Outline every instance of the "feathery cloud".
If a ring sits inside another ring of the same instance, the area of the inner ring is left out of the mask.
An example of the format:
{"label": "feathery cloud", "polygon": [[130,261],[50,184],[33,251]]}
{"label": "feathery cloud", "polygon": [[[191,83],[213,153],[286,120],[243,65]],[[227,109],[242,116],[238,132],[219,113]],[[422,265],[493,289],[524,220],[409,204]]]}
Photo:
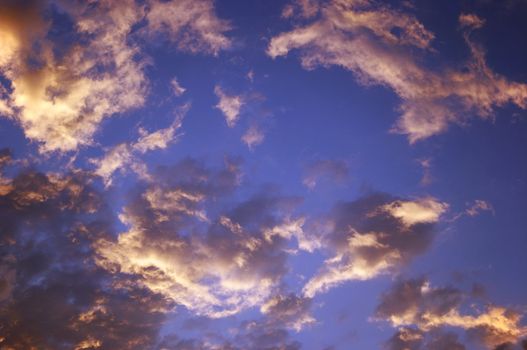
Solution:
{"label": "feathery cloud", "polygon": [[471,53],[463,71],[448,67],[435,71],[425,66],[418,57],[434,50],[431,45],[434,35],[421,24],[413,15],[367,0],[331,0],[320,4],[320,14],[311,23],[280,34],[271,39],[267,51],[272,58],[283,56],[294,50],[298,50],[303,67],[310,69],[335,65],[351,71],[359,82],[365,85],[373,84],[388,87],[401,98],[400,115],[393,128],[395,132],[406,134],[411,143],[445,131],[450,123],[463,123],[474,115],[484,118],[490,118],[495,108],[511,103],[523,109],[527,108],[527,84],[513,82],[491,70],[485,62],[484,50],[470,39],[471,29],[482,27],[484,21],[474,15],[465,14],[460,17],[460,23],[466,30],[463,35]]}

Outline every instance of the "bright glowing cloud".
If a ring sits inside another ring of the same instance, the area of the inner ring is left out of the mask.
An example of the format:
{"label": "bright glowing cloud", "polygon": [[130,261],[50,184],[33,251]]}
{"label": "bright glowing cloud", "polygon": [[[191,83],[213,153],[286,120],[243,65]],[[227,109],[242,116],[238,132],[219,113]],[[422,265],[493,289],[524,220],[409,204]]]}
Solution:
{"label": "bright glowing cloud", "polygon": [[429,244],[433,236],[433,225],[439,221],[440,215],[446,210],[447,205],[432,198],[422,198],[411,201],[394,200],[387,196],[378,194],[369,196],[350,203],[343,203],[336,207],[329,218],[328,230],[325,234],[325,246],[332,249],[333,257],[325,261],[323,266],[306,284],[303,289],[304,296],[311,297],[335,287],[347,281],[356,280],[367,280],[401,267],[415,256],[422,253]]}
{"label": "bright glowing cloud", "polygon": [[[400,115],[392,131],[405,134],[412,143],[445,131],[450,123],[463,123],[473,115],[489,118],[495,108],[511,103],[523,109],[527,108],[527,85],[510,81],[504,77],[492,71],[486,64],[483,49],[472,41],[467,31],[463,36],[471,51],[471,55],[463,72],[449,67],[443,71],[435,71],[426,67],[413,55],[414,50],[431,51],[434,34],[429,31],[412,15],[370,1],[356,0],[334,0],[321,4],[320,15],[312,23],[275,36],[270,41],[267,52],[273,59],[298,49],[302,65],[307,69],[313,69],[318,66],[340,66],[352,72],[360,83],[367,85],[374,84],[386,86],[401,98]],[[474,15],[460,15],[461,26],[471,29],[481,27],[485,21]]]}

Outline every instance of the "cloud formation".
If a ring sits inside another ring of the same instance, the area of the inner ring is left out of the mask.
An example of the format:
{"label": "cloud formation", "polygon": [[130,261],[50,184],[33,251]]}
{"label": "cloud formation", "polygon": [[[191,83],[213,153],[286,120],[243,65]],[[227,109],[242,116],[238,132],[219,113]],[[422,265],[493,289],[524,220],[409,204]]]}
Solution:
{"label": "cloud formation", "polygon": [[[464,292],[452,287],[432,287],[426,279],[421,279],[402,280],[397,282],[392,289],[382,295],[380,303],[376,311],[376,318],[389,321],[395,327],[402,327],[401,332],[407,332],[409,328],[404,327],[416,327],[412,332],[417,335],[412,339],[423,338],[422,334],[445,327],[454,327],[467,331],[468,335],[488,348],[493,349],[504,344],[514,344],[527,334],[527,330],[520,325],[521,314],[508,308],[488,304],[482,311],[476,309],[469,313],[463,311],[462,304],[468,296]],[[446,340],[436,341],[440,343]]]}
{"label": "cloud formation", "polygon": [[311,297],[341,284],[346,281],[370,279],[398,268],[409,262],[415,256],[424,252],[433,239],[434,227],[448,207],[448,205],[430,197],[411,200],[402,200],[383,194],[372,194],[352,202],[339,203],[320,226],[326,229],[324,247],[331,249],[332,257],[325,261],[323,266],[307,283],[303,289],[304,295]]}
{"label": "cloud formation", "polygon": [[369,0],[332,0],[327,2],[317,2],[318,6],[306,16],[312,19],[311,23],[280,34],[271,39],[267,51],[272,58],[283,56],[294,50],[298,50],[302,65],[307,69],[313,69],[319,66],[339,66],[352,72],[360,84],[368,85],[373,84],[390,88],[402,100],[399,109],[401,113],[393,128],[395,132],[405,134],[412,143],[442,132],[452,123],[463,124],[473,115],[489,119],[495,108],[511,103],[523,109],[527,108],[527,85],[511,81],[491,70],[486,63],[484,50],[469,37],[471,31],[482,26],[485,22],[474,14],[462,14],[459,19],[465,40],[471,55],[461,70],[446,66],[439,70],[432,70],[423,63],[421,57],[433,52],[432,42],[435,36],[412,15]]}
{"label": "cloud formation", "polygon": [[[0,49],[0,73],[11,85],[0,89],[0,111],[3,115],[18,121],[28,139],[38,142],[41,152],[72,151],[81,146],[90,144],[100,124],[105,118],[144,106],[147,97],[149,84],[144,72],[147,60],[142,51],[143,37],[163,33],[182,50],[194,53],[201,52],[215,54],[229,46],[231,42],[223,35],[229,28],[227,24],[215,16],[212,2],[207,0],[197,1],[176,0],[167,2],[154,0],[141,3],[131,0],[126,1],[72,2],[58,1],[49,3],[32,1],[19,4],[12,2],[3,3],[0,20],[0,37],[4,43]],[[70,45],[64,45],[65,38],[52,34],[59,24],[56,11],[68,16],[72,23],[72,35],[82,40]],[[139,31],[134,28],[143,23],[143,27]]]}
{"label": "cloud formation", "polygon": [[166,169],[136,195],[134,201],[127,206],[121,216],[121,220],[129,227],[128,231],[120,233],[116,240],[103,239],[97,242],[98,264],[113,273],[124,273],[138,277],[141,284],[153,292],[161,294],[197,314],[215,318],[232,315],[250,307],[261,305],[280,286],[282,278],[286,272],[287,242],[295,236],[303,246],[302,219],[295,219],[291,214],[300,199],[280,196],[271,192],[267,194],[259,194],[233,207],[227,211],[223,210],[211,217],[211,205],[233,190],[238,184],[240,174],[236,163],[228,160],[223,169],[209,170],[194,160],[186,160],[170,169]]}
{"label": "cloud formation", "polygon": [[162,298],[133,284],[117,286],[119,281],[94,264],[92,244],[96,239],[111,235],[103,196],[91,187],[91,175],[81,171],[62,175],[41,173],[26,169],[22,170],[11,178],[5,175],[4,179],[9,182],[9,189],[0,194],[0,269],[3,273],[0,282],[0,347],[7,349],[136,349],[153,348],[157,340],[157,334],[170,304]]}
{"label": "cloud formation", "polygon": [[302,183],[308,188],[312,190],[315,188],[320,179],[327,179],[339,183],[345,182],[349,175],[349,166],[345,161],[339,160],[329,160],[317,160],[310,163],[305,167]]}
{"label": "cloud formation", "polygon": [[243,96],[239,95],[231,95],[226,93],[219,85],[215,86],[214,92],[219,100],[217,105],[215,107],[221,111],[224,115],[226,120],[227,125],[231,128],[235,126],[239,118],[240,112],[242,107],[245,103]]}
{"label": "cloud formation", "polygon": [[[231,193],[239,183],[238,163],[228,159],[222,169],[207,169],[199,162],[188,159],[172,167],[159,169],[155,174],[156,181],[137,191],[121,216],[130,229],[116,236],[112,231],[112,214],[107,209],[104,196],[91,187],[93,176],[82,171],[65,175],[39,173],[24,170],[13,178],[3,176],[7,188],[0,195],[0,273],[0,321],[3,325],[0,331],[0,345],[7,348],[80,349],[143,349],[147,348],[188,349],[260,349],[269,348],[300,349],[300,344],[290,339],[289,330],[299,330],[315,322],[310,314],[311,300],[284,291],[281,279],[286,272],[287,244],[304,222],[288,216],[299,203],[298,198],[280,196],[277,192],[266,190],[234,206],[214,219],[208,217],[205,207],[214,212],[218,209],[204,205]],[[259,319],[244,322],[236,333],[228,337],[208,335],[202,340],[187,339],[176,333],[160,339],[158,335],[168,315],[176,305],[183,305],[194,314],[215,318],[233,314],[251,306],[259,306],[262,315]],[[1,150],[0,155],[0,169],[12,163],[9,150]]]}

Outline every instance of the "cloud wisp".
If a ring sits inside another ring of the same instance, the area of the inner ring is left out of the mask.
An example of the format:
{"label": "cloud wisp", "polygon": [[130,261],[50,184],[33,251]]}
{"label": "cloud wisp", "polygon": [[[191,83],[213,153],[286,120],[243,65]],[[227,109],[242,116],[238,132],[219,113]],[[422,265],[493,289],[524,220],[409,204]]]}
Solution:
{"label": "cloud wisp", "polygon": [[391,89],[401,100],[399,117],[392,130],[406,135],[411,143],[427,138],[445,131],[450,123],[463,124],[473,116],[490,119],[495,108],[510,103],[523,109],[527,108],[527,85],[511,81],[491,70],[486,63],[484,49],[470,38],[471,31],[484,25],[484,20],[472,14],[462,14],[459,19],[470,55],[462,71],[448,66],[438,70],[429,69],[420,58],[435,52],[432,45],[435,35],[424,27],[414,15],[368,0],[333,0],[326,2],[302,2],[300,17],[309,18],[310,23],[272,37],[267,50],[268,55],[273,58],[285,56],[292,51],[298,51],[302,66],[309,70],[317,67],[338,66],[352,72],[360,84],[367,85],[380,85]]}
{"label": "cloud wisp", "polygon": [[165,149],[173,143],[177,141],[178,136],[177,132],[181,128],[183,119],[190,107],[190,104],[185,104],[175,110],[175,119],[169,127],[150,132],[143,129],[139,129],[140,137],[134,142],[120,144],[109,149],[102,158],[96,159],[91,159],[91,163],[96,167],[94,173],[101,177],[106,187],[111,186],[113,181],[114,173],[119,172],[123,173],[130,168],[143,180],[149,180],[150,176],[145,164],[141,162],[139,157],[151,151]]}

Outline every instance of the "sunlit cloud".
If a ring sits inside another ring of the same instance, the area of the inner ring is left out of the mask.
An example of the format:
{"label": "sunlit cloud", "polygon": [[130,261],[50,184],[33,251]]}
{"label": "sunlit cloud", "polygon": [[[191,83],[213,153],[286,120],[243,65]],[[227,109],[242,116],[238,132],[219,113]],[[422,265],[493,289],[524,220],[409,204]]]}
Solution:
{"label": "sunlit cloud", "polygon": [[140,135],[136,142],[128,143],[122,143],[108,150],[102,158],[98,159],[92,159],[91,162],[96,166],[95,174],[101,177],[107,187],[112,184],[114,173],[118,171],[122,173],[126,171],[130,168],[139,175],[141,179],[146,180],[150,177],[145,165],[139,159],[140,156],[148,152],[161,149],[165,149],[172,143],[176,141],[178,136],[177,131],[182,127],[182,121],[191,104],[186,104],[176,110],[176,117],[172,124],[166,128],[157,130],[153,132],[149,132],[141,128],[139,131]]}
{"label": "sunlit cloud", "polygon": [[184,94],[186,90],[186,88],[182,87],[178,80],[174,77],[171,81],[170,84],[174,95],[178,97]]}
{"label": "sunlit cloud", "polygon": [[305,168],[304,174],[302,182],[305,186],[311,190],[313,190],[321,179],[330,181],[338,184],[343,182],[349,177],[349,167],[347,163],[341,160],[317,160],[308,164]]}
{"label": "sunlit cloud", "polygon": [[221,87],[217,85],[214,90],[214,94],[215,93],[219,101],[215,107],[221,111],[224,115],[226,120],[227,125],[231,128],[235,126],[239,118],[241,109],[245,102],[241,95],[232,95],[225,92]]}
{"label": "sunlit cloud", "polygon": [[398,200],[386,195],[377,194],[365,197],[354,202],[338,204],[330,215],[326,226],[328,230],[325,234],[325,246],[330,248],[334,255],[325,261],[323,266],[306,284],[303,289],[304,296],[311,297],[335,287],[347,281],[358,280],[367,280],[396,269],[407,263],[415,256],[424,252],[433,238],[433,225],[437,223],[448,206],[431,197],[412,200]]}
{"label": "sunlit cloud", "polygon": [[461,310],[462,303],[466,296],[458,289],[451,287],[433,287],[424,279],[398,281],[392,289],[382,295],[381,302],[376,311],[376,318],[388,320],[394,327],[406,327],[411,326],[416,327],[421,332],[428,332],[443,327],[453,327],[465,330],[490,350],[502,344],[515,343],[527,334],[527,329],[520,325],[521,314],[505,307],[489,305],[482,310],[474,310],[469,313]]}
{"label": "sunlit cloud", "polygon": [[[142,35],[154,35],[159,32],[166,33],[170,40],[176,40],[178,48],[195,53],[201,52],[215,54],[229,46],[229,41],[223,34],[228,28],[227,24],[215,16],[211,1],[191,1],[177,0],[168,2],[148,1],[148,6],[132,1],[113,2],[102,1],[95,4],[57,2],[56,6],[74,21],[75,36],[91,38],[84,43],[61,48],[62,55],[56,54],[58,44],[46,36],[57,24],[43,15],[45,4],[28,9],[15,5],[3,5],[0,31],[3,44],[0,50],[0,71],[12,85],[12,92],[6,93],[2,87],[0,110],[2,114],[19,121],[27,138],[37,141],[42,152],[58,151],[63,152],[77,150],[80,146],[92,144],[94,135],[104,119],[145,105],[149,90],[149,82],[143,71],[148,60],[142,53],[141,40]],[[139,32],[133,28],[146,18],[147,22]],[[34,45],[37,41],[41,49],[34,51]]]}
{"label": "sunlit cloud", "polygon": [[463,71],[448,67],[441,71],[431,70],[421,63],[420,57],[434,50],[432,43],[435,36],[420,23],[413,15],[369,1],[347,0],[334,0],[320,4],[320,14],[311,23],[280,34],[272,38],[267,49],[267,54],[273,58],[287,55],[290,51],[298,50],[302,66],[308,69],[335,65],[351,71],[360,83],[366,85],[374,84],[388,87],[401,98],[400,115],[393,128],[394,132],[406,134],[412,143],[445,131],[450,123],[462,124],[474,115],[489,119],[495,108],[511,103],[523,109],[527,108],[527,85],[514,82],[492,71],[486,63],[483,49],[470,38],[470,31],[483,25],[484,21],[475,15],[465,14],[460,16],[460,25],[467,30],[462,34],[471,53]]}
{"label": "sunlit cloud", "polygon": [[311,325],[317,321],[314,318],[310,313],[311,300],[306,298],[299,297],[293,294],[288,295],[278,295],[270,299],[260,307],[261,312],[271,319],[269,320],[276,325],[277,323],[282,324],[288,328],[291,328],[297,331],[301,330],[305,327]]}
{"label": "sunlit cloud", "polygon": [[[527,286],[521,279],[524,172],[521,156],[525,126],[518,109],[527,108],[527,89],[517,62],[523,51],[506,61],[500,56],[520,38],[517,13],[494,2],[457,6],[401,1],[394,5],[372,0],[292,0],[264,7],[209,0],[25,0],[0,2],[0,349],[77,349],[282,350],[354,348],[400,350],[465,350],[472,347],[493,350],[518,350],[527,346],[526,310],[521,295]],[[479,118],[492,120],[502,106],[514,117],[472,127],[424,143],[419,141]],[[496,46],[497,24],[507,37]],[[425,278],[404,279],[423,270],[430,274]],[[467,223],[477,235],[466,235]],[[378,287],[393,283],[384,293]]]}
{"label": "sunlit cloud", "polygon": [[479,215],[481,212],[488,211],[495,214],[494,208],[490,202],[483,200],[475,200],[465,211],[466,215],[473,217]]}
{"label": "sunlit cloud", "polygon": [[265,136],[262,130],[259,126],[255,125],[251,125],[247,130],[242,137],[242,141],[250,148],[248,149],[252,149],[257,145],[261,144],[264,140]]}

